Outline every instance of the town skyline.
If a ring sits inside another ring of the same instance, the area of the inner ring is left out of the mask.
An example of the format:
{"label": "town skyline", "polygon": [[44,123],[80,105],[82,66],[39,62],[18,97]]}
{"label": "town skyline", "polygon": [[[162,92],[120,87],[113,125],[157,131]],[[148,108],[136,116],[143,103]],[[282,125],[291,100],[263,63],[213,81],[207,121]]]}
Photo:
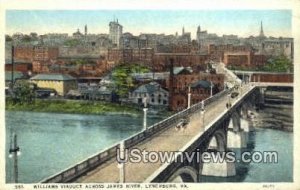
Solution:
{"label": "town skyline", "polygon": [[235,11],[237,10],[215,11],[212,10],[208,11],[171,11],[135,10],[123,10],[113,11],[109,10],[101,11],[72,11],[68,10],[54,11],[26,11],[10,10],[6,12],[6,34],[11,35],[18,33],[28,34],[35,31],[38,35],[50,33],[67,33],[71,35],[79,29],[83,34],[85,25],[88,25],[88,34],[109,34],[109,29],[108,24],[112,21],[118,21],[124,28],[123,33],[128,32],[138,36],[142,33],[150,33],[170,35],[175,35],[176,31],[180,36],[183,26],[186,32],[190,32],[192,39],[196,39],[196,30],[199,25],[202,31],[206,31],[209,33],[214,33],[219,36],[226,35],[236,35],[240,37],[258,36],[260,29],[260,22],[263,23],[264,32],[267,37],[271,36],[276,37],[291,37],[291,31],[292,27],[291,22],[291,11],[285,10],[267,10],[265,11],[249,10]]}

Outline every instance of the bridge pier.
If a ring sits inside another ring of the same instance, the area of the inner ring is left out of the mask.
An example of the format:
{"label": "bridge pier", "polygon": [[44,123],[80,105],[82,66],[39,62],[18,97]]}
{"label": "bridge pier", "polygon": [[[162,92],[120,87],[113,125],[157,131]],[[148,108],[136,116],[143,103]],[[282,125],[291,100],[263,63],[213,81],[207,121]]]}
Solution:
{"label": "bridge pier", "polygon": [[[225,177],[234,176],[236,175],[236,170],[235,163],[233,162],[229,162],[226,157],[227,144],[226,139],[227,139],[226,134],[226,130],[222,129],[215,132],[213,136],[210,139],[209,143],[208,143],[206,151],[203,153],[201,163],[199,174],[207,176]],[[213,158],[225,158],[222,160],[216,160]],[[228,124],[226,123],[221,124],[225,127]],[[204,159],[206,156],[210,158],[206,160],[204,160]],[[208,155],[203,155],[206,154]]]}
{"label": "bridge pier", "polygon": [[247,138],[245,132],[242,130],[238,131],[228,130],[227,133],[227,147],[230,148],[246,148],[247,146],[247,140],[246,142]]}
{"label": "bridge pier", "polygon": [[243,118],[241,118],[241,128],[244,132],[248,132],[253,131],[253,129],[248,120]]}
{"label": "bridge pier", "polygon": [[[230,162],[226,160],[222,161],[224,162],[219,161],[217,162],[213,162],[211,159],[211,161],[206,163],[202,163],[203,166],[202,167],[201,175],[208,176],[222,177],[226,177],[235,176],[236,174],[236,169],[235,164],[234,162]],[[224,153],[225,154],[227,152],[214,152],[216,153],[220,153],[220,154]]]}

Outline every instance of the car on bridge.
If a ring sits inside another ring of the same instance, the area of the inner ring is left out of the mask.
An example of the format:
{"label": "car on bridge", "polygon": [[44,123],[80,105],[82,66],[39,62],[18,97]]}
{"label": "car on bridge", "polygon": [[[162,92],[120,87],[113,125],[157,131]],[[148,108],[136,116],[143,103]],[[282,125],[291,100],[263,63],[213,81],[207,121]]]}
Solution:
{"label": "car on bridge", "polygon": [[234,98],[238,96],[240,94],[237,92],[232,92],[231,94],[231,98]]}
{"label": "car on bridge", "polygon": [[181,118],[175,127],[176,131],[177,130],[183,129],[184,130],[187,126],[189,123],[189,119],[187,118],[182,118],[182,120]]}

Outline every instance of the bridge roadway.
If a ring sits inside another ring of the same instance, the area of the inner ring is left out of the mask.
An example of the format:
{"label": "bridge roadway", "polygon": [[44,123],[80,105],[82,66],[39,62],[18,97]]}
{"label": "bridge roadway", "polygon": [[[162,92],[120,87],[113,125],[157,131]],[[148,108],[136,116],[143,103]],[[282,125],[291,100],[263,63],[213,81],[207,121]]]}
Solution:
{"label": "bridge roadway", "polygon": [[[155,135],[149,139],[145,140],[133,147],[134,148],[139,148],[140,150],[155,151],[178,151],[192,139],[199,131],[204,130],[202,122],[203,122],[202,116],[198,113],[191,118],[189,124],[185,130],[176,131],[175,127],[171,127],[164,131]],[[114,159],[96,168],[85,175],[78,178],[75,182],[82,183],[112,182],[119,182],[119,170],[117,161]],[[125,165],[125,182],[143,182],[164,163],[159,162],[155,163],[131,163],[127,162]],[[221,98],[207,106],[205,109],[204,120],[204,125],[208,124],[215,118],[225,111],[228,100],[227,95],[224,95],[224,98]],[[242,89],[243,94],[249,91],[249,87],[245,86]],[[231,99],[232,103],[237,99]]]}

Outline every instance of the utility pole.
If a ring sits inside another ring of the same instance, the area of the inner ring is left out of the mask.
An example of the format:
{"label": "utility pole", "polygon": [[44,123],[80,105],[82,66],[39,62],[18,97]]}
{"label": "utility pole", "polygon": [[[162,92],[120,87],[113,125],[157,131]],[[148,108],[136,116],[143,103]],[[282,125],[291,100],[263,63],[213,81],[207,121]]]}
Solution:
{"label": "utility pole", "polygon": [[18,156],[21,154],[20,149],[17,144],[17,136],[14,132],[13,134],[13,140],[11,137],[11,142],[9,152],[9,157],[12,158],[13,158],[14,164],[14,182],[17,183],[18,183]]}

